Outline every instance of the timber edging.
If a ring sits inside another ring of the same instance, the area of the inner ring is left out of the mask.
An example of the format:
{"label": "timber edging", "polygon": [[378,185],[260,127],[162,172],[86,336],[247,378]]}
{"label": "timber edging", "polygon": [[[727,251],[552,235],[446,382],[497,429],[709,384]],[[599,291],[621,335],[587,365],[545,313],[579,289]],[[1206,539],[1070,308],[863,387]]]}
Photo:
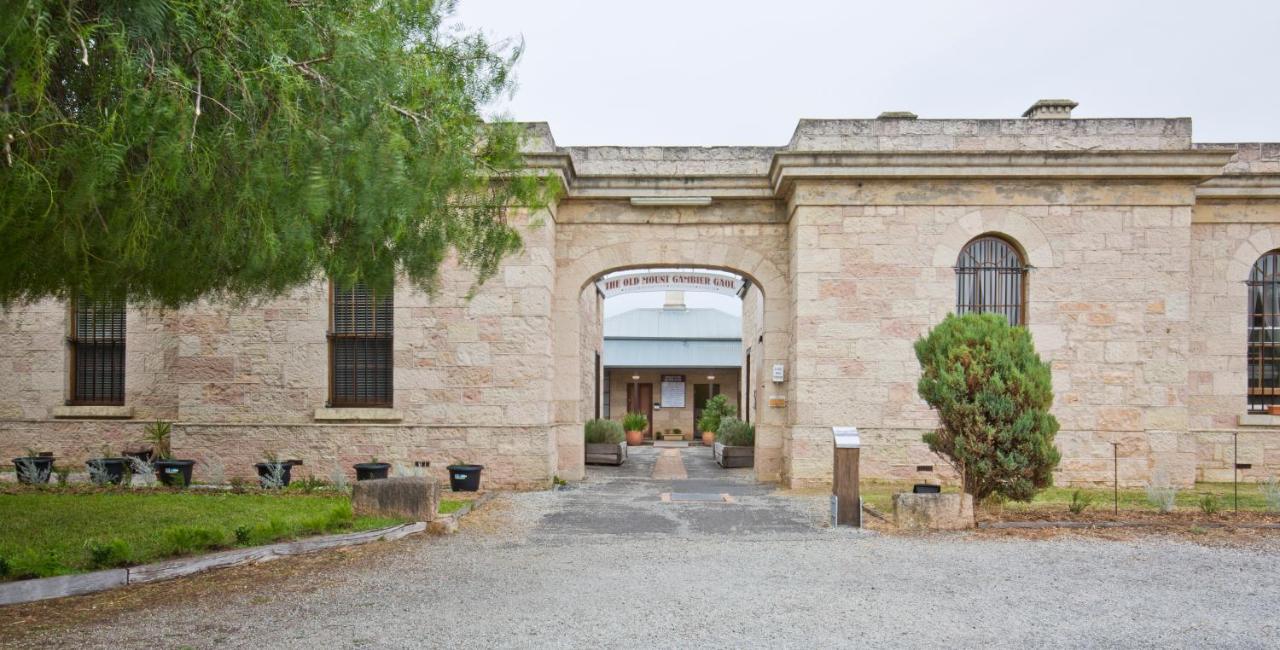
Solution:
{"label": "timber edging", "polygon": [[99,592],[129,585],[161,581],[201,572],[211,569],[257,563],[295,555],[300,555],[335,548],[359,545],[381,540],[392,541],[426,530],[427,522],[414,522],[380,529],[324,536],[243,549],[237,549],[137,566],[78,574],[0,583],[0,606]]}

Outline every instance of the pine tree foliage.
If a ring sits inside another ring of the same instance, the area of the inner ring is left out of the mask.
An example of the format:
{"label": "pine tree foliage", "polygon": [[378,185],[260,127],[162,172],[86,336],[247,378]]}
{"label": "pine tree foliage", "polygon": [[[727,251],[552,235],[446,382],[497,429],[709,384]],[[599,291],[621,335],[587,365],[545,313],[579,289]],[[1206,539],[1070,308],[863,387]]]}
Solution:
{"label": "pine tree foliage", "polygon": [[134,302],[175,306],[206,296],[231,298],[271,295],[326,275],[345,285],[359,282],[386,291],[399,273],[428,290],[451,250],[483,280],[493,274],[503,256],[520,248],[520,237],[507,218],[507,209],[544,207],[557,187],[521,169],[519,125],[507,122],[484,123],[480,110],[513,87],[512,68],[521,50],[445,24],[455,3],[408,0],[0,0],[0,272],[0,304],[78,293],[94,297],[127,296]]}
{"label": "pine tree foliage", "polygon": [[994,493],[1015,500],[1029,501],[1039,490],[1052,485],[1052,472],[1061,458],[1053,442],[1060,425],[1049,411],[1053,397],[1050,368],[1035,352],[1030,334],[1025,328],[1010,326],[1004,316],[993,314],[968,314],[961,316],[950,315],[915,344],[916,355],[923,369],[918,385],[919,395],[940,414],[941,427],[923,437],[931,450],[947,458],[964,477],[966,491],[980,500]]}

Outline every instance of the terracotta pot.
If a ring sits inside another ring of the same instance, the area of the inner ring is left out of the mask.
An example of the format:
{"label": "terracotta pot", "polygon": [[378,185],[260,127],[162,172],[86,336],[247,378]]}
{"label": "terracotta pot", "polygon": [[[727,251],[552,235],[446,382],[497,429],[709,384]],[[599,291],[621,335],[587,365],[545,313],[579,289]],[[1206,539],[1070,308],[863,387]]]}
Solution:
{"label": "terracotta pot", "polygon": [[643,444],[643,436],[644,432],[639,430],[635,431],[626,431],[626,443],[630,446],[637,446]]}
{"label": "terracotta pot", "polygon": [[715,440],[715,432],[709,431],[702,431],[702,443],[706,446],[710,446],[714,444]]}

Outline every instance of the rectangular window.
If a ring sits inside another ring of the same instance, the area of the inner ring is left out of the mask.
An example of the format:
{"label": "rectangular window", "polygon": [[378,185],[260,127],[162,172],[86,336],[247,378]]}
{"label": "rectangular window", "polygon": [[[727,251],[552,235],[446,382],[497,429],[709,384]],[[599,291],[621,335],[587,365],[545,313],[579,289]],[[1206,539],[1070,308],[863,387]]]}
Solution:
{"label": "rectangular window", "polygon": [[611,372],[609,369],[605,369],[604,374],[603,397],[603,417],[608,420],[611,416]]}
{"label": "rectangular window", "polygon": [[126,323],[125,303],[121,301],[97,301],[79,298],[72,305],[68,340],[71,358],[70,398],[67,403],[74,405],[124,405]]}
{"label": "rectangular window", "polygon": [[393,364],[393,301],[391,296],[376,296],[364,285],[358,284],[348,289],[331,288],[330,342],[330,407],[391,407],[393,400],[392,392]]}

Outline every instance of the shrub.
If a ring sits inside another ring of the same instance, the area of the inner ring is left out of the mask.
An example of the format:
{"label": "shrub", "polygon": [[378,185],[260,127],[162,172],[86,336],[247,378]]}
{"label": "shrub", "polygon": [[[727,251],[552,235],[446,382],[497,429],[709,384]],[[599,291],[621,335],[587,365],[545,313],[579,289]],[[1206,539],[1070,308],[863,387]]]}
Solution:
{"label": "shrub", "polygon": [[1093,504],[1093,496],[1077,489],[1072,493],[1071,500],[1068,507],[1071,513],[1076,514],[1081,514]]}
{"label": "shrub", "polygon": [[251,529],[246,525],[239,525],[233,531],[235,539],[235,544],[243,546],[249,544],[251,537]]}
{"label": "shrub", "polygon": [[625,439],[625,434],[621,423],[605,419],[594,419],[586,422],[584,426],[584,441],[589,444],[606,443],[619,443]]}
{"label": "shrub", "polygon": [[129,564],[133,555],[131,546],[124,540],[117,538],[113,538],[105,541],[91,540],[85,544],[89,555],[89,563],[91,568],[111,568]]}
{"label": "shrub", "polygon": [[1154,474],[1152,480],[1146,488],[1147,498],[1150,504],[1162,513],[1168,513],[1174,510],[1176,506],[1177,488],[1172,486],[1163,470],[1157,470]]}
{"label": "shrub", "polygon": [[31,458],[33,452],[28,452],[28,457],[15,459],[17,476],[20,482],[29,484],[42,485],[48,481],[49,477],[49,469],[44,469]]}
{"label": "shrub", "polygon": [[144,438],[153,445],[153,459],[167,460],[172,458],[171,447],[171,423],[164,421],[156,421],[145,426],[144,433]]}
{"label": "shrub", "polygon": [[8,561],[4,556],[0,556],[0,577],[7,577],[10,572],[10,565]]}
{"label": "shrub", "polygon": [[754,446],[755,432],[754,426],[734,417],[723,417],[716,432],[716,440],[724,445],[735,446]]}
{"label": "shrub", "polygon": [[162,547],[167,554],[174,555],[184,555],[225,546],[226,541],[224,533],[218,529],[206,526],[175,526],[165,530],[162,535]]}
{"label": "shrub", "polygon": [[86,463],[86,465],[90,480],[94,485],[101,486],[109,485],[112,481],[111,476],[103,459],[92,459]]}
{"label": "shrub", "polygon": [[625,431],[642,431],[647,429],[648,425],[648,420],[642,413],[636,412],[627,412],[622,421],[622,425]]}
{"label": "shrub", "polygon": [[1211,493],[1209,493],[1201,496],[1201,497],[1198,503],[1202,512],[1207,515],[1215,515],[1221,508],[1220,502],[1217,496]]}
{"label": "shrub", "polygon": [[1260,485],[1260,490],[1266,502],[1268,510],[1274,512],[1280,512],[1280,480],[1273,476]]}
{"label": "shrub", "polygon": [[700,431],[718,432],[722,418],[736,416],[736,407],[728,403],[727,397],[721,393],[707,400],[697,424]]}
{"label": "shrub", "polygon": [[1010,326],[1003,316],[995,314],[949,315],[914,347],[923,372],[918,384],[919,395],[940,415],[941,427],[923,436],[930,449],[948,459],[963,477],[965,489],[978,501],[995,492],[1017,501],[1030,501],[1038,491],[1052,485],[1052,472],[1061,458],[1053,443],[1060,424],[1048,411],[1053,399],[1050,368],[1035,352],[1031,337],[1026,328]]}

